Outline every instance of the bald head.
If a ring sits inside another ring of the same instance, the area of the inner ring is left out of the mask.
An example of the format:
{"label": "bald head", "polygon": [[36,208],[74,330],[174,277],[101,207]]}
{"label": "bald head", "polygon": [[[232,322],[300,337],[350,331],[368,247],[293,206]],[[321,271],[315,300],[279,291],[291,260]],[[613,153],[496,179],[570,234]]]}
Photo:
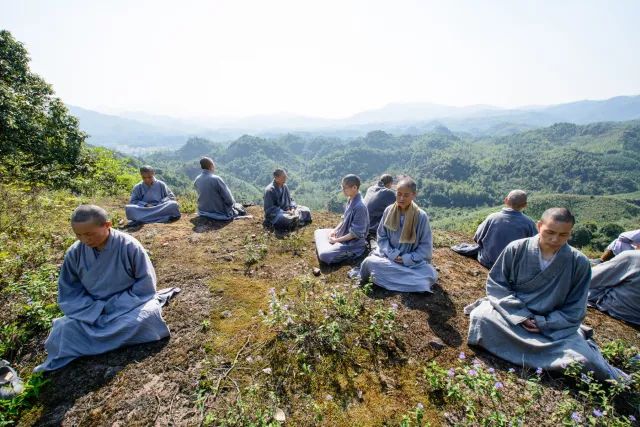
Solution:
{"label": "bald head", "polygon": [[209,157],[203,157],[202,159],[201,157],[200,164],[201,168],[207,170],[211,170],[213,169],[215,165],[213,159],[212,159]]}
{"label": "bald head", "polygon": [[548,209],[542,214],[540,221],[543,223],[554,222],[570,224],[572,227],[575,223],[575,218],[571,212],[566,208],[557,207]]}
{"label": "bald head", "polygon": [[78,223],[90,223],[98,226],[102,226],[109,221],[107,212],[102,208],[96,205],[81,205],[76,208],[72,214],[71,219],[71,224]]}
{"label": "bald head", "polygon": [[522,211],[527,205],[527,193],[522,190],[512,190],[506,197],[504,200],[505,205],[515,210]]}

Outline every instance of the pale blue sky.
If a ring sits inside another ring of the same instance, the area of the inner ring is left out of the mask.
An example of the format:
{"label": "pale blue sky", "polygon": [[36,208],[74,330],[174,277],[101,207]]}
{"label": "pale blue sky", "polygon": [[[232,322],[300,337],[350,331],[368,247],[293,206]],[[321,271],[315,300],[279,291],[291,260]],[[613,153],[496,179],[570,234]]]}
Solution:
{"label": "pale blue sky", "polygon": [[233,116],[285,112],[326,117],[340,117],[393,102],[429,102],[453,105],[488,104],[508,107],[640,94],[640,0],[580,1],[516,1],[320,0],[141,1],[127,0],[94,1],[82,0],[30,1],[0,0],[0,25],[25,44],[32,57],[32,69],[47,79],[66,103],[107,111],[132,110],[179,115]]}

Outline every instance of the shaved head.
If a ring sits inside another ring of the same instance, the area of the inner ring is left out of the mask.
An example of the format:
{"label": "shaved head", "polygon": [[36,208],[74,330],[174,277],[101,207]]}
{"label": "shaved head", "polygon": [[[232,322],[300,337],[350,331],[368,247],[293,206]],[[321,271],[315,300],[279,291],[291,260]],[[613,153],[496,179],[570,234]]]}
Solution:
{"label": "shaved head", "polygon": [[204,169],[208,170],[215,165],[213,159],[212,159],[208,157],[203,157],[202,159],[201,157],[200,164],[201,168]]}
{"label": "shaved head", "polygon": [[561,208],[557,207],[548,209],[542,214],[541,218],[541,222],[545,223],[550,222],[568,223],[573,226],[575,223],[575,218],[570,211],[566,208]]}
{"label": "shaved head", "polygon": [[521,210],[525,208],[527,204],[527,193],[522,190],[512,190],[507,196],[504,201],[505,205],[513,209],[517,210]]}
{"label": "shaved head", "polygon": [[105,224],[109,221],[107,212],[102,208],[96,205],[81,205],[76,208],[72,214],[71,219],[71,223],[93,223],[94,225],[101,226]]}

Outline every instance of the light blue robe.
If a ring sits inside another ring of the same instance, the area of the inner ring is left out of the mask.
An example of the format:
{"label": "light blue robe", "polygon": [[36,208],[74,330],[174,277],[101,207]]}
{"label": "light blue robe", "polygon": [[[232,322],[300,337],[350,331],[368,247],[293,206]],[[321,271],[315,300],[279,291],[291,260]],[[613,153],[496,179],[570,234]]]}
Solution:
{"label": "light blue robe", "polygon": [[[583,254],[566,244],[560,249],[546,269],[541,269],[539,236],[511,242],[500,255],[489,274],[486,287],[488,296],[465,308],[466,313],[471,311],[468,344],[479,346],[499,357],[519,366],[560,371],[574,361],[582,363],[587,370],[592,370],[596,378],[603,380],[608,379],[627,378],[626,374],[607,363],[594,341],[586,338],[580,327],[586,313],[587,297],[591,275],[590,262]],[[520,324],[527,319],[534,319],[542,333],[531,333]]]}
{"label": "light blue robe", "polygon": [[636,230],[633,230],[621,233],[618,238],[613,241],[607,248],[613,252],[616,256],[622,253],[622,252],[635,249],[632,244],[636,245],[640,245],[640,229]]}
{"label": "light blue robe", "polygon": [[534,236],[538,233],[535,223],[528,217],[521,212],[510,208],[504,208],[500,211],[490,215],[479,225],[474,236],[474,241],[479,244],[478,260],[482,265],[490,269],[504,248],[511,242],[520,239]]}
{"label": "light blue robe", "polygon": [[111,229],[106,246],[100,252],[78,241],[71,246],[65,256],[58,283],[58,302],[64,316],[54,320],[51,332],[45,343],[45,347],[48,354],[46,361],[35,368],[35,372],[59,369],[80,356],[101,354],[124,346],[159,340],[170,335],[169,330],[161,315],[161,305],[156,292],[156,278],[154,269],[146,252],[140,243],[130,235]]}
{"label": "light blue robe", "polygon": [[329,237],[333,229],[317,229],[314,234],[315,242],[319,260],[327,264],[332,264],[355,259],[361,256],[366,251],[366,237],[368,233],[369,225],[369,217],[367,209],[363,202],[359,193],[349,201],[345,210],[343,220],[337,227],[336,237],[341,237],[351,233],[355,238],[346,242],[333,244],[329,243]]}
{"label": "light blue robe", "polygon": [[175,201],[175,196],[164,182],[160,180],[155,180],[151,186],[147,186],[142,181],[134,186],[131,195],[130,201],[125,208],[126,216],[128,220],[142,223],[164,223],[174,219],[180,218],[179,204]]}
{"label": "light blue robe", "polygon": [[588,302],[598,309],[609,314],[614,317],[640,326],[640,250],[628,250],[618,255],[608,261],[593,267]]}
{"label": "light blue robe", "polygon": [[201,174],[195,179],[194,184],[198,194],[198,215],[221,221],[228,221],[233,219],[237,214],[233,207],[235,203],[234,197],[223,179],[212,172],[208,170],[202,170]]}
{"label": "light blue robe", "polygon": [[368,188],[364,198],[364,203],[367,207],[369,214],[370,223],[369,228],[369,233],[376,233],[381,219],[386,208],[396,202],[396,195],[393,190],[385,187],[381,180],[377,184]]}
{"label": "light blue robe", "polygon": [[[395,231],[387,229],[384,224],[392,205],[385,209],[377,231],[377,248],[365,259],[360,267],[360,275],[363,281],[371,280],[377,285],[393,291],[406,292],[431,292],[432,285],[437,281],[438,275],[436,269],[431,265],[432,251],[432,234],[427,214],[420,208],[416,231],[416,242],[412,244],[404,243],[399,243],[405,218],[402,214],[400,220],[400,227]],[[393,261],[399,255],[402,259],[402,265]]]}

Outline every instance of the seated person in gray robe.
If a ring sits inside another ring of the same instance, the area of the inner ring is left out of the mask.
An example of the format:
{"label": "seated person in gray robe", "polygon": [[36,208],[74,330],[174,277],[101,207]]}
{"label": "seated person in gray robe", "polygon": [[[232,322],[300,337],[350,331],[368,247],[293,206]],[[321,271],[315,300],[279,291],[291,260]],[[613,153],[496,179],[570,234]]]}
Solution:
{"label": "seated person in gray robe", "polygon": [[130,201],[125,208],[126,216],[129,221],[135,223],[164,223],[179,219],[181,215],[179,209],[179,205],[175,200],[175,196],[164,182],[155,178],[155,170],[150,166],[142,166],[140,170],[142,181],[134,186],[131,195]]}
{"label": "seated person in gray robe", "polygon": [[607,363],[596,344],[585,336],[580,326],[586,314],[586,306],[591,272],[590,261],[581,253],[567,244],[575,221],[573,216],[566,208],[552,208],[545,211],[537,225],[539,234],[533,237],[514,241],[508,245],[499,257],[489,274],[486,285],[487,297],[465,308],[465,313],[470,313],[468,344],[479,346],[499,357],[520,366],[560,371],[573,362],[579,362],[598,379],[628,379],[627,375]]}
{"label": "seated person in gray robe", "polygon": [[369,215],[366,207],[359,192],[360,180],[358,176],[350,174],[342,178],[342,190],[348,201],[342,220],[334,229],[317,229],[314,234],[317,253],[320,261],[327,264],[333,264],[356,259],[364,254],[366,247],[366,238],[369,227]]}
{"label": "seated person in gray robe", "polygon": [[521,212],[527,207],[527,194],[521,190],[512,190],[504,200],[505,206],[501,211],[490,215],[479,225],[474,236],[474,241],[479,245],[477,258],[480,264],[490,269],[504,248],[512,241],[536,235],[537,231],[535,223],[528,217]]}
{"label": "seated person in gray robe", "polygon": [[626,251],[608,261],[598,265],[593,268],[588,300],[590,305],[614,317],[640,326],[640,249]]}
{"label": "seated person in gray robe", "polygon": [[230,190],[222,178],[214,174],[215,168],[215,164],[211,158],[207,157],[203,157],[200,161],[202,171],[200,175],[195,178],[194,185],[198,194],[198,215],[220,221],[229,221],[235,218],[240,217],[250,218],[252,216],[246,214],[242,205],[236,203]]}
{"label": "seated person in gray robe", "polygon": [[58,302],[64,316],[53,321],[52,329],[45,343],[48,358],[34,371],[47,371],[61,368],[80,356],[101,354],[124,346],[155,341],[169,336],[169,330],[161,315],[161,299],[156,292],[156,278],[154,269],[146,252],[140,243],[129,235],[113,229],[105,211],[98,206],[82,205],[75,210],[71,219],[72,228],[78,239],[66,253],[58,281]]}
{"label": "seated person in gray robe", "polygon": [[380,177],[380,181],[375,185],[368,188],[364,198],[364,203],[368,210],[369,214],[369,220],[370,224],[369,229],[369,234],[375,238],[381,219],[386,208],[396,202],[396,194],[391,188],[393,182],[393,178],[390,174],[385,174]]}
{"label": "seated person in gray robe", "polygon": [[360,269],[360,275],[363,282],[371,281],[375,284],[390,290],[404,292],[431,292],[431,287],[436,281],[438,276],[435,268],[431,265],[432,251],[432,235],[427,214],[414,203],[417,190],[415,181],[409,177],[405,177],[398,182],[396,202],[385,209],[377,233],[377,248],[362,263]]}
{"label": "seated person in gray robe", "polygon": [[622,253],[622,252],[640,248],[640,229],[636,230],[633,230],[621,233],[617,239],[610,243],[601,258],[601,262],[605,262]]}
{"label": "seated person in gray robe", "polygon": [[264,225],[267,227],[272,227],[278,230],[289,230],[294,229],[299,225],[305,225],[311,222],[311,214],[310,209],[304,206],[298,206],[291,197],[286,182],[288,178],[286,172],[282,169],[276,169],[273,173],[273,181],[264,189]]}

